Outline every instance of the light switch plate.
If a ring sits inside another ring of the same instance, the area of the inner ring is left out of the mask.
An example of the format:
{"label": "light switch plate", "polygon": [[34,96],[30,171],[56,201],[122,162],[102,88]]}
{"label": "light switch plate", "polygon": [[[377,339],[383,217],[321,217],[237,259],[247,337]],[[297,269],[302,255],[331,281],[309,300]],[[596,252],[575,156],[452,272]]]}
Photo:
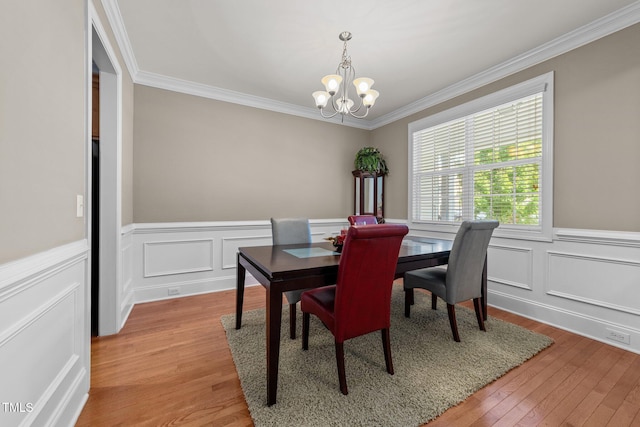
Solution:
{"label": "light switch plate", "polygon": [[76,202],[77,207],[76,216],[79,218],[83,217],[84,213],[84,205],[83,196],[81,195],[77,195]]}

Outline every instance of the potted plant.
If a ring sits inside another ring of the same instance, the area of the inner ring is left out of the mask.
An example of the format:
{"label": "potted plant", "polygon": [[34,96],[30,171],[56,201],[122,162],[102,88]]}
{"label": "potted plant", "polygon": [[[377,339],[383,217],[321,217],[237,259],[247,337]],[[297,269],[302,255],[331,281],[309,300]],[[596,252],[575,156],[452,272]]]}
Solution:
{"label": "potted plant", "polygon": [[354,166],[356,170],[384,175],[388,174],[389,172],[386,162],[380,151],[374,147],[364,147],[357,152],[355,157]]}
{"label": "potted plant", "polygon": [[364,147],[357,152],[355,157],[354,164],[355,169],[352,173],[355,179],[354,206],[354,214],[372,215],[376,216],[379,224],[384,222],[383,194],[384,188],[384,178],[389,172],[386,162],[380,151],[374,147]]}

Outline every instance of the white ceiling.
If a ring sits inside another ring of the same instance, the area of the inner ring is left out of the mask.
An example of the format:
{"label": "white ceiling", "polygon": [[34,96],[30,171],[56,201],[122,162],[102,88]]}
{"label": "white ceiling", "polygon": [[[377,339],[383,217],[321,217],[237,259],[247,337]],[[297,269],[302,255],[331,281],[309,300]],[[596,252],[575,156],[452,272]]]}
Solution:
{"label": "white ceiling", "polygon": [[558,46],[571,40],[572,47],[639,21],[640,2],[633,0],[327,0],[320,2],[297,0],[103,0],[109,19],[136,83],[175,89],[229,101],[303,115],[318,116],[311,93],[322,88],[320,78],[335,71],[342,54],[342,43],[337,36],[344,30],[354,33],[347,47],[358,76],[372,77],[380,95],[368,118],[379,123],[458,84],[499,69],[505,75],[516,70],[515,62],[538,62],[563,51]]}

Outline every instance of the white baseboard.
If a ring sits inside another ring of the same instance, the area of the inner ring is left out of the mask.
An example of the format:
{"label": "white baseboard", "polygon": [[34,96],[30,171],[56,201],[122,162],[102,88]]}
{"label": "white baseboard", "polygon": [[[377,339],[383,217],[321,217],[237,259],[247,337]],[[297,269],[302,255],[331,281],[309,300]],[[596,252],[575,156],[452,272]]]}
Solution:
{"label": "white baseboard", "polygon": [[193,295],[222,291],[236,288],[236,279],[235,274],[232,276],[228,276],[195,280],[175,280],[155,285],[136,287],[134,300],[138,303],[155,301]]}
{"label": "white baseboard", "polygon": [[[554,306],[533,301],[496,291],[488,291],[488,305],[565,330],[629,351],[640,354],[640,330],[628,326],[606,321],[602,319]],[[629,335],[630,344],[624,344],[607,338],[608,330],[616,331]]]}

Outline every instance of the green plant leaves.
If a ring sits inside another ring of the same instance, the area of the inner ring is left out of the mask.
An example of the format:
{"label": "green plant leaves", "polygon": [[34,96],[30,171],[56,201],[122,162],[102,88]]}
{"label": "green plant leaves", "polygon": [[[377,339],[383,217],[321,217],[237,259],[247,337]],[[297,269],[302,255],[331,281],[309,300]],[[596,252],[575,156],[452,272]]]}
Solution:
{"label": "green plant leaves", "polygon": [[354,163],[354,169],[369,172],[373,172],[385,175],[389,173],[389,171],[384,158],[379,150],[374,147],[364,147],[357,152]]}

